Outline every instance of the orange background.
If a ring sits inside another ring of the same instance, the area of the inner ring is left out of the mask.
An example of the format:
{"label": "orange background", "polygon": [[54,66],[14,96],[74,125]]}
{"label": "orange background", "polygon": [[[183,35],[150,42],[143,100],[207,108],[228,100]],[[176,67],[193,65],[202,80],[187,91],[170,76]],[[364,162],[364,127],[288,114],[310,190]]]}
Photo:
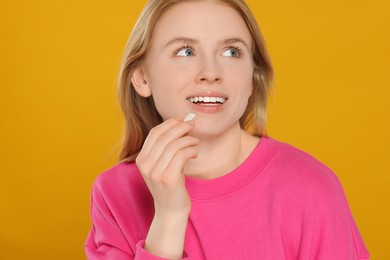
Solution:
{"label": "orange background", "polygon": [[[1,30],[0,53],[1,88],[0,103],[1,178],[0,185],[0,259],[85,259],[83,245],[90,227],[89,198],[92,182],[99,173],[115,164],[119,147],[118,142],[123,122],[116,97],[116,83],[120,60],[127,39],[145,1],[76,1],[21,0],[3,2],[0,11]],[[390,259],[388,235],[390,231],[389,187],[390,181],[389,149],[390,145],[389,103],[390,39],[389,1],[334,0],[322,1],[253,0],[248,2],[256,15],[266,40],[276,73],[275,89],[270,101],[268,131],[270,136],[305,150],[329,166],[338,176],[346,192],[353,214],[373,259]]]}

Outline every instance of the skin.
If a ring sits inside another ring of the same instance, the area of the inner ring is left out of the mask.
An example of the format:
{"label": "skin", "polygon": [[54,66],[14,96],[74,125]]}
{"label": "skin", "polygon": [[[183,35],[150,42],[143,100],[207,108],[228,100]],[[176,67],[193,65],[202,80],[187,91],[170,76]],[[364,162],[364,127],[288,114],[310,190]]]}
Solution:
{"label": "skin", "polygon": [[[179,3],[171,8],[159,19],[156,25],[146,63],[135,71],[132,77],[132,81],[137,93],[144,97],[153,96],[157,109],[165,121],[151,130],[137,158],[136,162],[154,199],[155,207],[155,215],[146,240],[145,249],[153,254],[170,259],[180,259],[183,251],[185,231],[192,203],[185,187],[185,175],[206,179],[219,177],[231,171],[246,159],[260,140],[240,128],[239,121],[246,108],[252,89],[253,64],[252,55],[252,37],[241,16],[231,7],[210,1]],[[190,112],[194,112],[194,108],[187,98],[202,92],[219,92],[228,97],[224,109],[216,113],[206,113],[195,111],[197,117],[192,121],[183,123],[183,117]],[[188,40],[176,40],[184,37]]]}

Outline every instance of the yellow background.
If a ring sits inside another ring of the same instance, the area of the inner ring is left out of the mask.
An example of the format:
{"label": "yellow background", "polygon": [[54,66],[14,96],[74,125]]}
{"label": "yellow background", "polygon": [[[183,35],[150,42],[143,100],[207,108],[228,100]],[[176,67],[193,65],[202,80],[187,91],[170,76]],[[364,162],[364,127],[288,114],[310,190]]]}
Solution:
{"label": "yellow background", "polygon": [[[0,10],[0,76],[1,167],[0,196],[0,259],[85,259],[83,245],[90,227],[89,208],[89,195],[92,182],[97,175],[117,163],[118,141],[123,122],[116,99],[116,82],[120,59],[129,34],[145,1],[20,0],[2,2]],[[298,147],[312,154],[336,172],[346,192],[353,214],[373,259],[390,259],[389,238],[390,230],[389,187],[390,107],[389,103],[390,41],[389,0],[338,0],[316,1],[307,0],[291,1],[286,0],[258,1],[247,1],[253,9],[267,42],[276,73],[276,83],[269,110],[269,135]]]}

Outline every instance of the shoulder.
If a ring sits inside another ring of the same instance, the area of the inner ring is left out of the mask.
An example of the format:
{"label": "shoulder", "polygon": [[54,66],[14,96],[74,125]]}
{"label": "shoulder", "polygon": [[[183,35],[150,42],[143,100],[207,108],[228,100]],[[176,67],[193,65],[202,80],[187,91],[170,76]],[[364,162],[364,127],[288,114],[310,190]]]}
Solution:
{"label": "shoulder", "polygon": [[128,180],[136,177],[138,171],[137,167],[134,162],[129,162],[124,163],[119,163],[103,171],[95,178],[94,185],[99,186],[104,186]]}
{"label": "shoulder", "polygon": [[340,182],[333,170],[316,158],[305,151],[298,148],[290,144],[280,141],[271,138],[270,142],[275,142],[278,147],[278,153],[271,166],[272,170],[272,177],[273,183],[277,189],[284,191],[298,197],[316,200],[326,200],[332,197],[336,199],[345,196]]}
{"label": "shoulder", "polygon": [[119,163],[105,170],[98,175],[95,179],[93,183],[93,190],[97,190],[103,193],[108,193],[112,194],[119,193],[127,193],[133,191],[139,190],[141,188],[145,187],[143,179],[138,169],[138,168],[134,162],[122,162],[124,163]]}
{"label": "shoulder", "polygon": [[277,204],[288,212],[294,212],[299,215],[297,211],[306,216],[324,216],[334,215],[339,217],[342,213],[346,218],[350,213],[347,198],[341,183],[335,173],[327,166],[319,160],[306,152],[292,145],[278,141],[279,148],[279,152],[270,168],[270,172],[268,172],[270,188],[273,194],[273,198]]}
{"label": "shoulder", "polygon": [[329,167],[313,156],[307,152],[303,150],[285,142],[270,138],[272,142],[276,143],[278,147],[278,158],[284,162],[284,164],[290,167],[290,169],[295,170],[303,171],[312,170],[331,173],[333,171]]}
{"label": "shoulder", "polygon": [[333,171],[326,165],[316,158],[305,151],[290,144],[270,138],[270,142],[274,142],[278,147],[278,153],[275,159],[279,167],[280,167],[288,173],[295,174],[292,176],[297,177],[297,175],[304,175],[304,177],[319,177],[324,176],[333,180],[337,178]]}
{"label": "shoulder", "polygon": [[[300,254],[317,254],[317,258],[326,259],[368,259],[369,254],[364,244],[349,207],[346,195],[337,176],[330,168],[314,157],[306,152],[289,144],[278,141],[271,140],[279,145],[279,151],[268,174],[270,190],[272,194],[272,206],[277,209],[283,231],[282,235],[289,238],[295,237],[293,246],[299,249]],[[305,251],[308,247],[311,250]]]}

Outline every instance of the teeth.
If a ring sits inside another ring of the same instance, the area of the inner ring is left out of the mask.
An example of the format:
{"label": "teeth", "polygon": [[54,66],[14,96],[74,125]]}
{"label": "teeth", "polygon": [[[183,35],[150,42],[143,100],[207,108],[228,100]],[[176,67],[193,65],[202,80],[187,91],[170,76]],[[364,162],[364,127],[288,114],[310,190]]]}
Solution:
{"label": "teeth", "polygon": [[203,102],[208,103],[219,103],[221,104],[225,103],[226,99],[221,97],[204,97],[200,96],[198,97],[191,97],[186,100],[188,100],[193,103]]}

